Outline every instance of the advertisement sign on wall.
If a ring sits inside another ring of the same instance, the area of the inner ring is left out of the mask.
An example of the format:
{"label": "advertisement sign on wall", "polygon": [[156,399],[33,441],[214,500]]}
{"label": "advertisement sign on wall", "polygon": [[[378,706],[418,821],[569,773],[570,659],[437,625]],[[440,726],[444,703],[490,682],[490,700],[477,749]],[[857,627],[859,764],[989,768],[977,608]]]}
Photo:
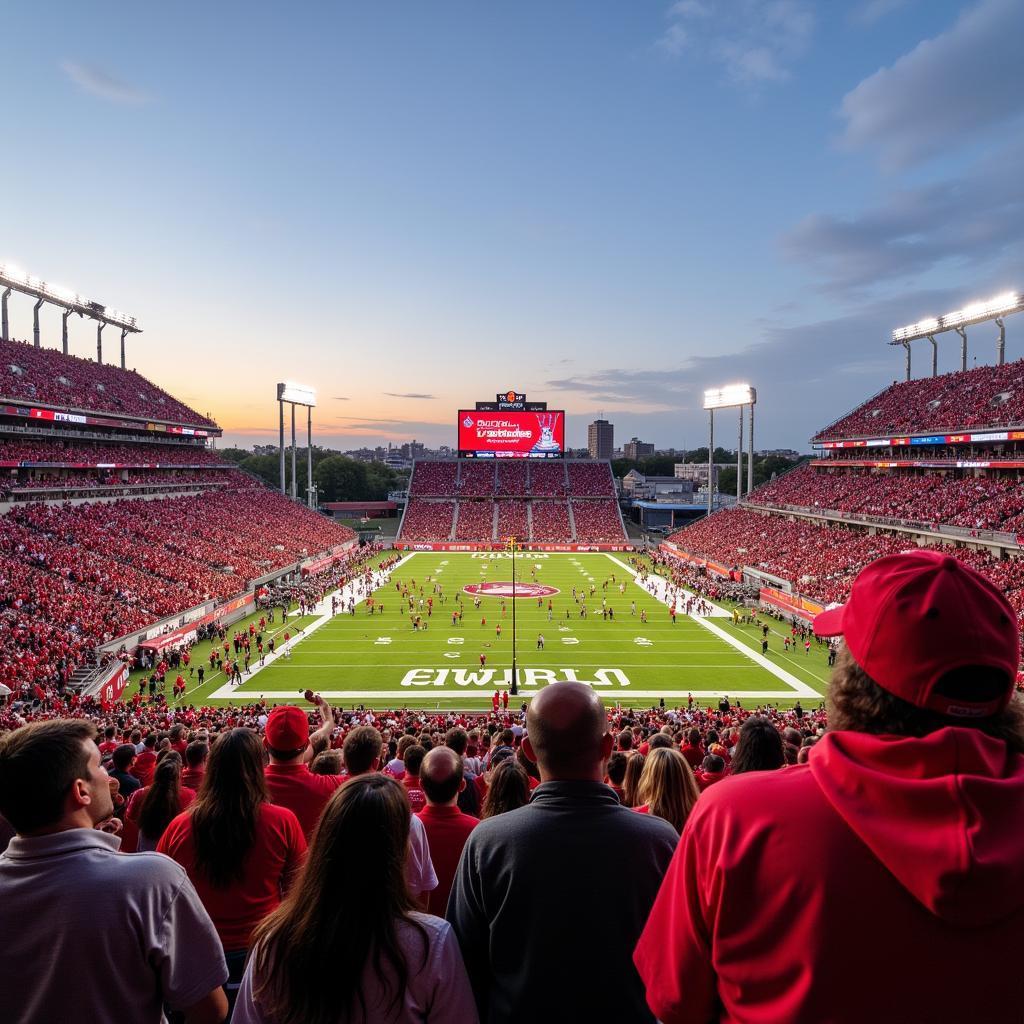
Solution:
{"label": "advertisement sign on wall", "polygon": [[564,453],[564,411],[493,411],[460,410],[458,417],[458,448],[460,457],[471,458],[561,458]]}

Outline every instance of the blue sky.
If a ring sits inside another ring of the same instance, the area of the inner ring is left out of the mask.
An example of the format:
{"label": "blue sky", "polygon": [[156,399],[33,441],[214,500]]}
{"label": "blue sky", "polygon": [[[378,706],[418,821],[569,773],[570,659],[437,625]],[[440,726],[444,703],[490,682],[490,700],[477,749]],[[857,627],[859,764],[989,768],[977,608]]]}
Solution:
{"label": "blue sky", "polygon": [[[803,446],[811,433],[902,373],[902,353],[885,345],[892,327],[1024,284],[1024,64],[1017,53],[1024,26],[1021,0],[855,0],[822,4],[801,0],[595,0],[499,3],[383,2],[369,3],[17,4],[5,13],[7,93],[0,259],[133,313],[146,331],[130,343],[130,364],[222,423],[229,439],[248,444],[275,436],[274,381],[291,378],[318,387],[317,438],[343,447],[411,439],[452,444],[456,408],[513,386],[568,412],[569,444],[584,445],[586,425],[600,410],[615,423],[617,442],[635,434],[663,446],[695,446],[706,435],[701,390],[744,378],[759,387],[758,447]],[[972,333],[972,360],[994,360],[994,331]],[[1024,356],[1023,317],[1008,322],[1008,358]],[[13,333],[31,336],[31,304],[14,300]],[[94,353],[94,330],[74,322],[72,351]],[[60,344],[59,314],[44,319],[45,341]],[[942,368],[956,366],[957,339],[942,345]]]}

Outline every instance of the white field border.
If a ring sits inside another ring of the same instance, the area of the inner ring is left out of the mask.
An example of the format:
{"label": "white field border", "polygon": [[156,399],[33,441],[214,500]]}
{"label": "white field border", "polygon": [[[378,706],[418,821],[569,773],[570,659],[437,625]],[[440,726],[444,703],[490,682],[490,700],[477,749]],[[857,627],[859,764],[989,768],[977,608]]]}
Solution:
{"label": "white field border", "polygon": [[[391,690],[318,690],[325,698],[396,703],[403,706],[411,702],[448,701],[464,699],[468,696],[484,697],[490,694],[492,688],[508,688],[511,683],[511,669],[493,677],[487,685],[441,690],[428,685]],[[282,645],[265,658],[265,665],[256,665],[238,686],[227,682],[203,699],[211,701],[229,701],[284,698],[291,696],[290,691],[274,690],[261,692],[251,685],[261,670],[282,658],[285,647],[291,648],[331,621],[330,598],[337,593],[344,604],[353,593],[351,584],[327,595],[318,607],[321,616],[306,627],[303,633],[292,637],[287,645]],[[766,690],[730,691],[729,697],[745,700],[772,700],[798,697],[820,699],[819,693],[703,617],[688,616],[711,633],[787,685],[788,689],[771,691]],[[686,698],[689,694],[699,701],[721,697],[724,691],[673,689],[646,690],[627,687],[599,687],[598,692],[619,699],[665,699]],[[666,583],[658,576],[656,592],[644,591],[667,606]],[[637,571],[611,554],[605,554],[609,559],[632,576],[636,586]],[[729,612],[705,598],[715,617],[731,617]],[[389,575],[407,563],[418,552],[409,552],[389,570]],[[357,589],[354,594],[357,607],[366,599]],[[519,689],[522,695],[537,691],[524,685]]]}

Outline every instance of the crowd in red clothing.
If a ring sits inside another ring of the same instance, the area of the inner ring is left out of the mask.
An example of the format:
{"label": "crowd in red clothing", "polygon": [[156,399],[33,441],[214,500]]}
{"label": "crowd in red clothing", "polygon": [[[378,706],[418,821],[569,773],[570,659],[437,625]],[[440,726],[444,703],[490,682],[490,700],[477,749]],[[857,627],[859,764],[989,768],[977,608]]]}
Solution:
{"label": "crowd in red clothing", "polygon": [[400,539],[407,541],[444,541],[450,538],[455,508],[455,503],[450,501],[427,501],[410,498],[402,520]]}
{"label": "crowd in red clothing", "polygon": [[746,498],[749,504],[768,506],[785,505],[933,524],[942,524],[982,530],[999,530],[1013,532],[1024,529],[1024,488],[1015,472],[991,476],[955,476],[951,474],[919,472],[896,473],[854,469],[831,471],[821,467],[802,466],[756,489]]}
{"label": "crowd in red clothing", "polygon": [[573,500],[572,507],[577,543],[621,543],[626,540],[618,507],[614,500]]}
{"label": "crowd in red clothing", "polygon": [[568,513],[568,506],[565,501],[546,500],[531,502],[532,529],[531,540],[542,542],[563,543],[571,538],[571,528]]}
{"label": "crowd in red clothing", "polygon": [[53,439],[0,437],[0,463],[41,462],[79,467],[85,465],[160,466],[231,466],[215,450],[196,445],[158,443],[148,440],[135,444],[74,440],[63,437]]}
{"label": "crowd in red clothing", "polygon": [[818,433],[815,440],[861,437],[875,438],[907,434],[982,428],[1024,423],[1024,359],[999,365],[981,366],[969,370],[906,381],[898,381]]}
{"label": "crowd in red clothing", "polygon": [[456,523],[455,540],[481,541],[490,541],[494,539],[494,516],[495,506],[493,501],[487,500],[459,501],[458,506],[458,518]]}
{"label": "crowd in red clothing", "polygon": [[[869,534],[862,528],[836,525],[741,508],[721,511],[669,536],[668,540],[689,554],[733,568],[749,566],[793,582],[796,591],[825,605],[844,600],[858,571],[874,559],[916,547],[916,538],[907,534]],[[948,551],[990,578],[1004,591],[1024,624],[1024,559],[998,559],[985,550],[957,547]]]}
{"label": "crowd in red clothing", "polygon": [[0,397],[24,402],[35,402],[62,408],[115,413],[161,421],[205,427],[216,427],[213,421],[193,410],[136,372],[65,354],[60,351],[11,340],[0,340]]}
{"label": "crowd in red clothing", "polygon": [[173,613],[191,608],[210,598],[224,598],[244,591],[247,581],[354,538],[353,532],[262,487],[253,486],[193,496],[158,499],[143,505],[129,500],[102,504],[18,506],[0,520],[0,681],[6,685],[63,683],[97,646]]}

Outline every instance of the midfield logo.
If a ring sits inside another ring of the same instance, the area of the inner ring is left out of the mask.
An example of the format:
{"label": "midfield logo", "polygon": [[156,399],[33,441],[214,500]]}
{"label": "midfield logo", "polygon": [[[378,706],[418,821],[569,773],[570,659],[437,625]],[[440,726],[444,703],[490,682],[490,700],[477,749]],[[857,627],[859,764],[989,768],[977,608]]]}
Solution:
{"label": "midfield logo", "polygon": [[[513,596],[513,585],[511,581],[495,581],[476,584],[470,584],[463,587],[464,592],[473,595],[504,598]],[[527,582],[516,582],[514,595],[517,599],[522,598],[535,598],[552,596],[560,592],[558,588]]]}
{"label": "midfield logo", "polygon": [[[442,687],[454,685],[460,687],[502,687],[511,686],[511,669],[487,669],[471,670],[440,668],[423,668],[407,671],[401,682],[402,687]],[[521,685],[532,688],[563,682],[579,682],[596,688],[627,687],[631,685],[628,677],[622,670],[613,668],[601,668],[587,671],[592,673],[592,678],[582,678],[578,669],[519,669]]]}

